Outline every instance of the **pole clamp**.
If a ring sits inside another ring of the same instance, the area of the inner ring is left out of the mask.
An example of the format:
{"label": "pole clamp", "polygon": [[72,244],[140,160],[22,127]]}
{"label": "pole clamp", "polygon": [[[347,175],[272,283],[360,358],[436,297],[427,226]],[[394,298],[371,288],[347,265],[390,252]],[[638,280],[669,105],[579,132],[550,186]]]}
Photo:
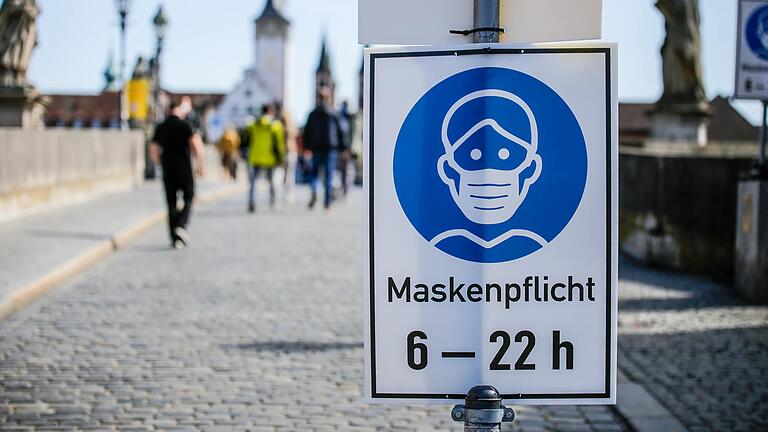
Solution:
{"label": "pole clamp", "polygon": [[468,408],[464,405],[457,405],[453,407],[451,415],[454,421],[461,422],[479,424],[496,424],[504,422],[513,422],[515,415],[514,410],[503,406],[499,409],[474,409]]}

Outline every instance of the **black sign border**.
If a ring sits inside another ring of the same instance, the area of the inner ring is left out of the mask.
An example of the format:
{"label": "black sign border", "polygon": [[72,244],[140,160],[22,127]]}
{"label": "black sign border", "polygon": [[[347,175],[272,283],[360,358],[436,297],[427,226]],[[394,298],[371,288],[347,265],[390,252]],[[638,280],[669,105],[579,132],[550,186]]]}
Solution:
{"label": "black sign border", "polygon": [[612,81],[611,48],[503,48],[485,47],[476,49],[371,53],[369,64],[369,132],[368,177],[369,218],[368,223],[369,232],[370,340],[370,360],[371,398],[376,399],[422,399],[457,400],[464,399],[467,394],[423,393],[381,393],[376,390],[375,285],[374,227],[374,120],[376,59],[397,58],[506,54],[512,55],[547,54],[603,54],[605,63],[606,95],[606,218],[608,222],[606,226],[606,272],[607,276],[606,299],[605,391],[601,393],[554,393],[502,394],[502,399],[607,399],[611,397],[612,335],[612,307],[613,303],[612,292],[613,217],[612,210],[612,181],[611,176],[613,152],[611,147],[612,135]]}

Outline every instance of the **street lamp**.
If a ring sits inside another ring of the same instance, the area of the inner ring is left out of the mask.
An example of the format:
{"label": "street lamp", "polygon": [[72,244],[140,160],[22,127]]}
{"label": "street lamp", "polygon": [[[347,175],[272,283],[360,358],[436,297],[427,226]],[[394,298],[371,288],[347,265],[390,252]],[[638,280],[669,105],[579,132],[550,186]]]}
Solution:
{"label": "street lamp", "polygon": [[120,28],[121,32],[120,37],[120,95],[120,126],[122,130],[126,130],[128,127],[128,111],[127,98],[125,93],[126,59],[127,54],[126,45],[126,37],[127,17],[130,9],[131,0],[115,0],[116,5],[120,20]]}
{"label": "street lamp", "polygon": [[155,121],[158,123],[163,120],[163,115],[161,103],[160,67],[160,59],[168,21],[163,11],[162,4],[158,9],[158,10],[152,21],[156,34],[156,50],[153,67],[154,81],[154,95]]}
{"label": "street lamp", "polygon": [[[158,10],[152,21],[156,35],[156,50],[155,55],[151,62],[151,69],[153,81],[153,119],[156,126],[164,120],[161,98],[160,69],[160,59],[168,21],[164,13],[161,5]],[[145,150],[145,179],[154,179],[156,176],[156,168],[154,163],[149,156],[149,147],[147,146]]]}

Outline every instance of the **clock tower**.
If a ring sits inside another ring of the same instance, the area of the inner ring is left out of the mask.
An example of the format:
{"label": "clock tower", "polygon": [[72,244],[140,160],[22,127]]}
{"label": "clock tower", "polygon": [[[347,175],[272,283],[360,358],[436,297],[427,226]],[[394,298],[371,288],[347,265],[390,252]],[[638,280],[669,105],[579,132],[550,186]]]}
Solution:
{"label": "clock tower", "polygon": [[259,80],[271,99],[284,104],[287,100],[286,87],[286,72],[288,68],[289,29],[290,23],[283,15],[281,9],[283,1],[279,0],[266,0],[266,4],[262,13],[255,21],[255,36],[256,42],[255,47],[256,51],[255,60],[255,78]]}

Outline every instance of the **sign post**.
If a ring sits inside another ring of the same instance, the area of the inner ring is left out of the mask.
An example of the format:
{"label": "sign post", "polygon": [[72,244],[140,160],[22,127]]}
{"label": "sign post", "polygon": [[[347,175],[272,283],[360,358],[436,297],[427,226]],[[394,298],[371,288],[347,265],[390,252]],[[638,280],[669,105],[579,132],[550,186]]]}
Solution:
{"label": "sign post", "polygon": [[476,29],[473,39],[475,43],[499,43],[499,34],[504,31],[499,28],[500,24],[500,0],[474,0],[474,29]]}
{"label": "sign post", "polygon": [[763,112],[760,136],[760,148],[758,157],[752,174],[756,177],[763,177],[768,175],[766,167],[766,119],[768,107],[768,0],[740,0],[738,8],[736,78],[734,98],[760,100],[763,105]]}
{"label": "sign post", "polygon": [[738,192],[738,223],[736,231],[735,288],[747,298],[759,302],[768,298],[765,287],[765,282],[768,272],[763,264],[768,258],[766,243],[768,238],[763,234],[768,226],[764,203],[768,200],[768,161],[766,161],[766,142],[768,134],[768,0],[739,0],[738,21],[735,98],[760,100],[763,108],[759,152],[752,169],[739,183]]}
{"label": "sign post", "polygon": [[364,179],[368,208],[365,353],[367,398],[374,402],[457,403],[450,416],[464,422],[466,431],[501,431],[501,423],[514,419],[514,411],[502,405],[502,398],[520,404],[614,404],[616,399],[616,350],[618,202],[618,154],[616,45],[607,43],[574,43],[499,45],[500,0],[476,0],[472,27],[445,29],[472,37],[476,45],[366,48],[364,133],[366,169]]}
{"label": "sign post", "polygon": [[768,133],[767,129],[768,127],[768,100],[761,100],[763,109],[762,114],[762,120],[760,132],[760,145],[758,158],[754,174],[761,176],[766,174],[766,141]]}
{"label": "sign post", "polygon": [[[514,420],[515,414],[513,410],[502,405],[502,399],[497,389],[487,385],[478,385],[469,390],[464,405],[455,405],[450,414],[455,421],[464,422],[465,432],[480,431],[501,432],[502,422],[510,422]],[[474,0],[474,31],[473,42],[478,43],[498,43],[500,34],[504,30],[500,28],[500,0]]]}

